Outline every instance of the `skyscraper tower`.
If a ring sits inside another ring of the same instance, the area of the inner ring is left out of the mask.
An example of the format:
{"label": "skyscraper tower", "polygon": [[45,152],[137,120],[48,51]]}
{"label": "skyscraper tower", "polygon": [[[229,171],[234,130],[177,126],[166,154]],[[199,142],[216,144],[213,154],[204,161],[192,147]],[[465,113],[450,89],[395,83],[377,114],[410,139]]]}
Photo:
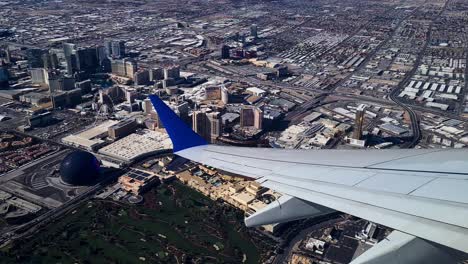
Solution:
{"label": "skyscraper tower", "polygon": [[224,59],[229,59],[230,57],[230,47],[226,45],[222,45],[221,50],[221,58]]}
{"label": "skyscraper tower", "polygon": [[56,69],[55,68],[55,63],[54,65],[52,59],[52,54],[46,53],[42,56],[44,66],[43,67],[48,70]]}
{"label": "skyscraper tower", "polygon": [[104,60],[107,59],[107,52],[105,46],[97,46],[95,49],[95,50],[99,65],[102,65]]}
{"label": "skyscraper tower", "polygon": [[215,143],[216,139],[221,135],[221,121],[220,114],[221,113],[217,112],[206,113],[207,129],[207,137],[210,143]]}
{"label": "skyscraper tower", "polygon": [[108,40],[107,39],[104,43],[105,55],[108,57],[112,57],[112,41]]}
{"label": "skyscraper tower", "polygon": [[83,71],[89,73],[91,73],[95,72],[98,66],[98,59],[97,55],[98,55],[95,48],[92,48],[88,47],[90,48],[80,48],[76,50],[76,64],[77,68],[79,71]]}
{"label": "skyscraper tower", "polygon": [[192,112],[192,126],[193,130],[201,136],[206,139],[206,115],[204,111],[199,110]]}
{"label": "skyscraper tower", "polygon": [[358,106],[356,110],[355,122],[355,126],[353,134],[353,139],[360,140],[361,140],[363,132],[363,126],[366,106],[365,104],[362,104]]}
{"label": "skyscraper tower", "polygon": [[221,100],[224,104],[228,104],[229,102],[229,94],[227,89],[224,85],[222,86],[221,87]]}
{"label": "skyscraper tower", "polygon": [[126,52],[125,47],[125,42],[123,41],[112,41],[112,57],[115,58],[122,58],[124,57]]}
{"label": "skyscraper tower", "polygon": [[0,66],[0,89],[4,89],[8,88],[9,84],[9,73],[6,67]]}
{"label": "skyscraper tower", "polygon": [[66,61],[67,67],[67,74],[69,75],[73,75],[73,74],[76,70],[76,61],[75,48],[75,44],[69,43],[63,43],[63,47],[64,55]]}
{"label": "skyscraper tower", "polygon": [[257,129],[261,130],[263,127],[263,112],[260,108],[256,108],[254,112],[254,127]]}
{"label": "skyscraper tower", "polygon": [[41,68],[44,66],[43,57],[43,56],[46,52],[45,50],[36,48],[32,48],[34,49],[28,49],[26,53],[28,62],[28,67],[31,68]]}
{"label": "skyscraper tower", "polygon": [[210,143],[214,143],[221,134],[222,130],[222,124],[219,112],[210,112],[208,113],[204,110],[198,110],[193,112],[192,117],[192,124],[193,130]]}
{"label": "skyscraper tower", "polygon": [[9,64],[11,63],[11,51],[10,51],[8,46],[7,45],[5,52],[6,59],[6,63]]}
{"label": "skyscraper tower", "polygon": [[154,81],[163,80],[164,78],[164,70],[161,68],[154,68],[150,70],[150,81]]}
{"label": "skyscraper tower", "polygon": [[175,79],[179,79],[180,77],[180,66],[176,65],[171,66],[166,68],[164,68],[164,79],[168,79],[172,78]]}
{"label": "skyscraper tower", "polygon": [[138,69],[137,62],[133,60],[124,60],[125,62],[125,76],[127,76],[129,78],[134,78],[134,76]]}
{"label": "skyscraper tower", "polygon": [[256,129],[262,129],[263,122],[263,111],[257,107],[253,106],[244,106],[241,108],[240,115],[240,126],[243,127],[253,127]]}
{"label": "skyscraper tower", "polygon": [[250,30],[250,35],[255,38],[258,38],[258,29],[256,24],[252,24],[254,25],[251,25]]}

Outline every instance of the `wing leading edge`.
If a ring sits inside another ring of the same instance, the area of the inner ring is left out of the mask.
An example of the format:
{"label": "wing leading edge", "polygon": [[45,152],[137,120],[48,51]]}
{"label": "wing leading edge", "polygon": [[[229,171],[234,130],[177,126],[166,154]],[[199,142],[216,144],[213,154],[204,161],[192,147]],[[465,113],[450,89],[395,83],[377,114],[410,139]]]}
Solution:
{"label": "wing leading edge", "polygon": [[[207,145],[198,140],[193,144],[187,144],[174,150],[176,154],[188,159],[226,171],[254,178],[264,186],[303,200],[340,211],[381,224],[411,235],[468,253],[468,186],[468,150],[345,150],[312,150],[308,151],[296,150],[247,148]],[[172,122],[166,123],[161,105],[155,104],[155,108],[164,124],[175,146],[181,146],[178,142],[183,134],[192,136],[193,131],[186,126],[176,130],[169,128]],[[161,100],[154,96],[151,101]]]}

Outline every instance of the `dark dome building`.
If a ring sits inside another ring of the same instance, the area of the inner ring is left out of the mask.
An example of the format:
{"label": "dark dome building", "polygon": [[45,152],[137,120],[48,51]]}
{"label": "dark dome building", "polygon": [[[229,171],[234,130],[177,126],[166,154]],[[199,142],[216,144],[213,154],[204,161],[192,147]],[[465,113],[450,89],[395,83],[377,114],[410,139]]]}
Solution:
{"label": "dark dome building", "polygon": [[88,152],[82,151],[76,151],[69,154],[65,157],[60,165],[60,173],[62,181],[68,184],[73,185],[87,185],[92,183],[96,180],[99,175],[99,169],[100,167],[99,162],[96,157],[92,154]]}

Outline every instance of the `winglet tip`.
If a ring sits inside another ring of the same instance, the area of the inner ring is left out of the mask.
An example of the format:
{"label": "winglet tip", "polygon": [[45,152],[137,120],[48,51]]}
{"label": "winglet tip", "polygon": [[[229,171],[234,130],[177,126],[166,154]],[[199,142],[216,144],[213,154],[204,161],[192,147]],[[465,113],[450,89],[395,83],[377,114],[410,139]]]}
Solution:
{"label": "winglet tip", "polygon": [[149,98],[158,115],[166,130],[170,137],[173,144],[173,150],[175,153],[192,147],[204,145],[208,145],[208,142],[196,133],[183,121],[156,95],[150,95]]}

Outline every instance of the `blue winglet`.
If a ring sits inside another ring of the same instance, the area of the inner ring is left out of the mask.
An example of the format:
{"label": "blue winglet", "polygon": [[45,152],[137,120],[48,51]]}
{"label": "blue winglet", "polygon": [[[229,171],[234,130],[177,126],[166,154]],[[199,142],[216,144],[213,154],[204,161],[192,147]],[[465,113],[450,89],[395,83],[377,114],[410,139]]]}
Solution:
{"label": "blue winglet", "polygon": [[176,152],[189,148],[202,145],[208,145],[207,141],[201,137],[196,133],[173,112],[158,96],[154,95],[150,95],[149,97],[157,113],[172,141],[173,145],[173,151]]}

